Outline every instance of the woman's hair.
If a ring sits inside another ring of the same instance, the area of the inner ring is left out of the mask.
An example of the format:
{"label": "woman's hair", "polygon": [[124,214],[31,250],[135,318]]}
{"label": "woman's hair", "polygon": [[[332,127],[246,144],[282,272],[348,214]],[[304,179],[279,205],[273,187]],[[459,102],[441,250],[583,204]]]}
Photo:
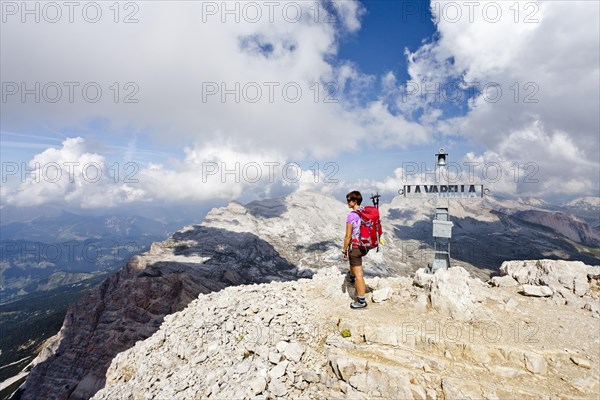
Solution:
{"label": "woman's hair", "polygon": [[358,191],[350,191],[346,196],[347,201],[354,201],[359,205],[361,205],[362,201],[362,196],[360,192]]}

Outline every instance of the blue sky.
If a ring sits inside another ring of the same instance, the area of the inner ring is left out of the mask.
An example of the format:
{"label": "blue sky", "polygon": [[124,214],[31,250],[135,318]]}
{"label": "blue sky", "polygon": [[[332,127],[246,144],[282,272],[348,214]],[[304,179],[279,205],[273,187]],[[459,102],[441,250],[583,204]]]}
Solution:
{"label": "blue sky", "polygon": [[431,18],[431,13],[427,2],[375,1],[363,2],[366,11],[362,19],[362,25],[359,34],[345,37],[340,46],[339,58],[355,61],[364,73],[368,74],[381,75],[389,71],[396,73],[399,79],[405,80],[409,78],[407,71],[407,62],[404,52],[406,48],[415,52],[421,45],[423,41],[431,41],[436,30]]}
{"label": "blue sky", "polygon": [[[3,92],[1,154],[3,163],[42,162],[99,162],[104,168],[136,162],[142,182],[134,185],[122,181],[87,184],[21,181],[16,174],[3,183],[3,202],[13,205],[60,203],[74,207],[112,207],[144,201],[196,203],[281,195],[302,187],[337,193],[359,184],[392,195],[400,184],[398,168],[409,161],[432,168],[436,151],[443,146],[453,162],[501,166],[504,178],[489,183],[497,194],[540,197],[561,201],[580,196],[598,195],[599,144],[598,23],[580,25],[581,17],[599,19],[597,2],[519,2],[521,9],[497,8],[498,20],[491,21],[481,8],[474,10],[457,1],[461,18],[454,18],[448,2],[404,1],[277,2],[274,21],[266,20],[266,6],[258,22],[224,16],[219,2],[141,2],[133,15],[137,22],[129,25],[106,18],[92,25],[84,20],[32,23],[10,14],[2,25],[2,72]],[[336,163],[340,185],[278,182],[247,183],[202,181],[196,171],[208,162],[298,162],[306,174],[314,164]],[[9,94],[10,84],[60,83],[76,81],[79,85],[72,103],[63,96],[57,103]],[[101,102],[86,102],[78,88],[92,82],[103,90]],[[336,24],[311,19],[317,3],[322,11],[335,9]],[[292,83],[303,92],[299,101],[289,101],[281,89]],[[239,102],[219,90],[237,86],[248,90]],[[303,19],[292,21],[280,12],[287,7],[302,11]],[[324,101],[327,82],[336,89],[334,105]],[[274,101],[266,101],[267,81],[276,84]],[[537,184],[521,179],[535,165]],[[246,95],[257,88],[262,94],[258,102],[250,101]],[[134,104],[123,101],[134,84]],[[323,91],[317,101],[313,98],[315,85]],[[168,187],[173,199],[161,192],[157,187]],[[519,167],[519,179],[506,179]],[[119,90],[118,101],[113,101],[115,81]],[[418,92],[436,87],[435,95]],[[448,100],[452,93],[461,95],[459,101]],[[205,96],[209,87],[218,91],[215,95]],[[229,2],[240,8],[244,10],[245,2]],[[566,29],[571,34],[553,37]],[[459,92],[443,91],[460,86]]]}

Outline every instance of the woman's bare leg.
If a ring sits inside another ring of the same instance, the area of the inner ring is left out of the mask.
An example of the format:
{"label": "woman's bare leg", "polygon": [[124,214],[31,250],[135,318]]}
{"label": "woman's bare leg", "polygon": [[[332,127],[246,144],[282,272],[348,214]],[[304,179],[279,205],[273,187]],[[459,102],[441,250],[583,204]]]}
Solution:
{"label": "woman's bare leg", "polygon": [[356,295],[364,297],[366,291],[366,287],[364,279],[363,270],[362,266],[354,266],[349,268],[351,268],[351,273],[355,276],[356,280],[355,283],[356,291]]}

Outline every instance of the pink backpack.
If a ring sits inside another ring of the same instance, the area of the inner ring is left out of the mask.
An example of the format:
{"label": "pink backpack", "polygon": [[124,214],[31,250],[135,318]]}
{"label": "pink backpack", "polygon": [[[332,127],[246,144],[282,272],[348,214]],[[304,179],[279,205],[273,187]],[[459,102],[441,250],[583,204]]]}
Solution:
{"label": "pink backpack", "polygon": [[382,230],[379,210],[374,206],[366,206],[360,210],[352,211],[359,215],[361,221],[360,228],[360,234],[359,238],[353,238],[352,243],[352,247],[359,247],[369,249],[377,248],[377,253],[379,250],[379,242],[382,234]]}

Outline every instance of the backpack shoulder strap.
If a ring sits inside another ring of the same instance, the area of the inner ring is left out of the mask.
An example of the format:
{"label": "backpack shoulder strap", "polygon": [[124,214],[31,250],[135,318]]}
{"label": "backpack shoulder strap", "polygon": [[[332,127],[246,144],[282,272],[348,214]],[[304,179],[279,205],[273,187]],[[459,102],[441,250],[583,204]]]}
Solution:
{"label": "backpack shoulder strap", "polygon": [[359,220],[362,224],[364,221],[364,216],[363,214],[364,208],[362,208],[358,210],[353,210],[352,212],[357,214],[359,216]]}

